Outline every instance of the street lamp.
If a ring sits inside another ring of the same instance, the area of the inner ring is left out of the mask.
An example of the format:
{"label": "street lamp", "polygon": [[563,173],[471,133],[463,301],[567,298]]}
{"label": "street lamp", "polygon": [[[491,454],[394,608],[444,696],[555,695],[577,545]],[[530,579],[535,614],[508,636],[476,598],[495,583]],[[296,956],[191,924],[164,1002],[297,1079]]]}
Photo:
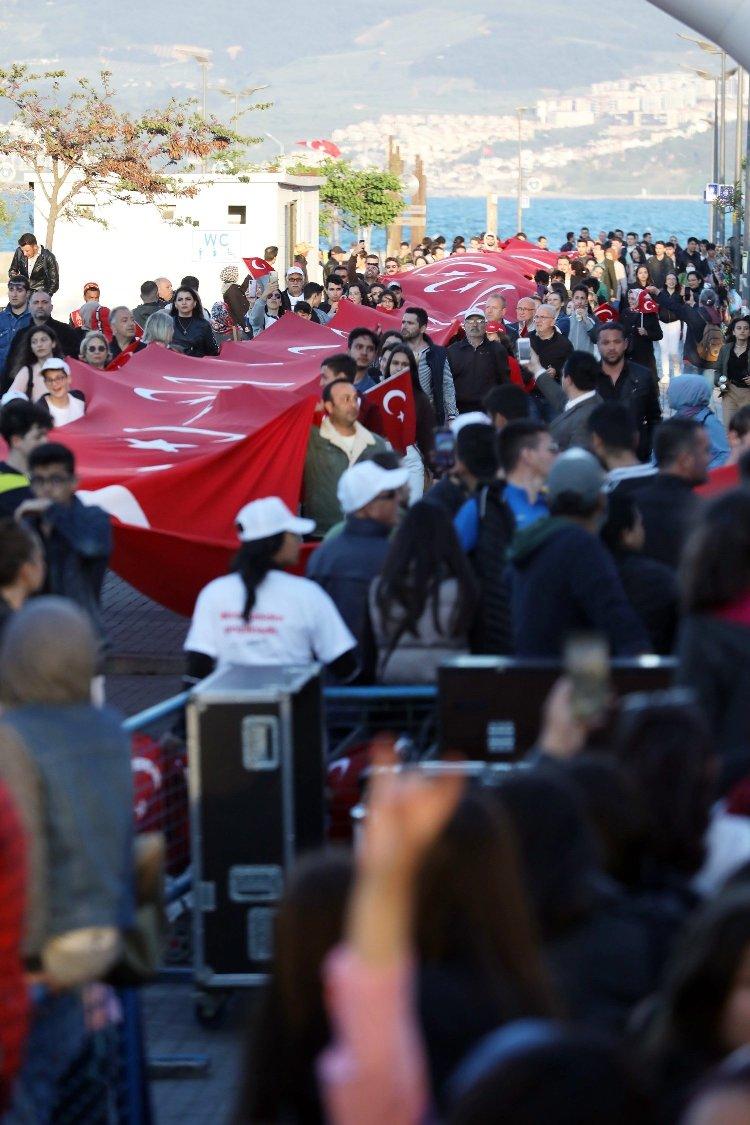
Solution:
{"label": "street lamp", "polygon": [[516,107],[517,125],[517,140],[518,144],[517,161],[517,219],[516,232],[523,230],[523,208],[522,204],[523,200],[523,180],[522,157],[522,130],[523,114],[528,111],[528,107],[522,106]]}
{"label": "street lamp", "polygon": [[[220,91],[223,95],[234,99],[234,113],[231,119],[232,122],[237,121],[241,115],[239,108],[240,99],[250,98],[254,94],[258,92],[269,88],[269,84],[263,84],[259,85],[252,85],[236,91],[227,89],[222,87]],[[243,113],[248,111],[244,109]]]}
{"label": "street lamp", "polygon": [[279,153],[280,157],[285,157],[285,148],[283,143],[276,137],[269,132],[264,131],[263,135],[267,137],[279,146]]}
{"label": "street lamp", "polygon": [[[726,70],[726,52],[719,52],[722,57],[722,69],[720,74],[715,74],[704,69],[696,68],[681,64],[684,69],[706,81],[714,82],[714,117],[713,170],[712,174],[713,182],[726,183],[726,81],[738,72],[738,67]],[[724,214],[716,204],[712,210],[711,241],[717,243],[724,243]],[[738,142],[741,146],[739,129],[737,135]]]}
{"label": "street lamp", "polygon": [[[199,47],[182,45],[174,45],[173,51],[176,58],[183,60],[192,60],[198,63],[202,71],[202,115],[205,124],[207,118],[207,90],[208,86],[207,75],[208,70],[211,65],[212,50]],[[205,158],[202,162],[202,171],[206,171]]]}

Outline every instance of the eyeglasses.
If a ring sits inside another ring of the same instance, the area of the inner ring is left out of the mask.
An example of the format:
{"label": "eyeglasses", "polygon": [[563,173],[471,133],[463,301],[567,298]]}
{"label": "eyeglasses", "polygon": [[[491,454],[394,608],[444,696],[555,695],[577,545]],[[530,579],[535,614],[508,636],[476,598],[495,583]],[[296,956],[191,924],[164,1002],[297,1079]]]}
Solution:
{"label": "eyeglasses", "polygon": [[57,383],[61,383],[70,377],[68,375],[63,373],[63,374],[52,376],[43,376],[45,384],[49,385],[53,385]]}
{"label": "eyeglasses", "polygon": [[280,300],[282,296],[278,293],[272,293],[268,295],[267,300]]}
{"label": "eyeglasses", "polygon": [[53,474],[43,476],[37,475],[31,475],[29,479],[32,487],[37,487],[45,484],[58,485],[66,484],[73,479],[71,475]]}
{"label": "eyeglasses", "polygon": [[92,345],[87,346],[87,352],[106,352],[107,349],[106,346],[100,345]]}

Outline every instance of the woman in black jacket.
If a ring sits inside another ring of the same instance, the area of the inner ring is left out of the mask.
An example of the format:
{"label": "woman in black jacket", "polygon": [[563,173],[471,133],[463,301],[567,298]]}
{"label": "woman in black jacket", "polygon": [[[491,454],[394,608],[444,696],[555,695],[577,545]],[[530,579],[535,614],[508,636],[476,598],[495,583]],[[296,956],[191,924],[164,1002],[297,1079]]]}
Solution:
{"label": "woman in black jacket", "polygon": [[654,351],[654,341],[661,340],[663,335],[656,304],[653,300],[649,301],[648,297],[638,284],[628,290],[629,309],[621,313],[620,322],[628,333],[628,358],[634,363],[647,368],[656,376],[656,363]]}
{"label": "woman in black jacket", "polygon": [[201,302],[196,290],[182,286],[174,293],[171,312],[174,322],[173,348],[193,357],[219,356],[219,346],[214,336],[209,322],[205,319]]}

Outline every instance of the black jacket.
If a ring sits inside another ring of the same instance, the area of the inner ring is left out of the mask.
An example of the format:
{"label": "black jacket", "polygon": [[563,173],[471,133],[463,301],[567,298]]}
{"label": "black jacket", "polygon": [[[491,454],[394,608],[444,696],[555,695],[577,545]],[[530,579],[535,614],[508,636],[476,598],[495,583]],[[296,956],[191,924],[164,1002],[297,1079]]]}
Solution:
{"label": "black jacket", "polygon": [[680,298],[676,298],[663,291],[657,294],[656,299],[660,309],[666,309],[673,313],[686,324],[686,330],[684,344],[684,359],[699,371],[705,370],[708,365],[698,354],[697,346],[701,342],[706,325],[713,323],[707,309],[690,305]]}
{"label": "black jacket", "polygon": [[524,657],[557,657],[561,655],[565,639],[571,633],[595,630],[606,634],[613,656],[629,656],[647,652],[650,646],[646,632],[626,596],[612,557],[598,538],[568,519],[553,517],[540,520],[517,532],[510,547],[511,573],[511,605],[516,655]]}
{"label": "black jacket", "polygon": [[694,691],[706,715],[721,762],[720,790],[724,792],[750,772],[750,713],[747,706],[750,696],[750,627],[702,614],[685,616],[681,625],[677,651],[678,661],[676,681]]}
{"label": "black jacket", "polygon": [[632,551],[622,551],[615,554],[615,560],[625,592],[647,631],[651,642],[651,651],[660,655],[671,655],[674,649],[678,617],[679,592],[675,573],[671,568],[654,559]]}
{"label": "black jacket", "polygon": [[51,297],[59,290],[59,270],[57,261],[53,253],[41,245],[40,251],[30,276],[29,274],[28,261],[22,252],[21,246],[17,248],[14,254],[9,271],[9,277],[20,276],[28,279],[32,291],[46,291]]}
{"label": "black jacket", "polygon": [[643,554],[676,569],[679,563],[684,544],[700,511],[701,501],[689,483],[672,474],[660,472],[640,488],[633,490],[632,495],[643,519],[645,530],[645,540]]}
{"label": "black jacket", "polygon": [[175,328],[172,346],[187,355],[200,358],[207,356],[219,356],[219,346],[213,334],[210,324],[202,316],[192,317],[187,322],[174,315],[173,319]]}
{"label": "black jacket", "polygon": [[511,381],[506,351],[498,341],[489,341],[485,338],[480,345],[476,348],[466,339],[455,342],[448,349],[447,354],[455,385],[457,406],[460,413],[481,409],[481,402],[492,387]]}
{"label": "black jacket", "polygon": [[[620,314],[620,322],[628,333],[628,357],[636,364],[647,368],[655,372],[656,366],[653,342],[663,339],[663,333],[657,313],[642,314],[628,310]],[[648,335],[642,336],[638,330],[642,326]]]}
{"label": "black jacket", "polygon": [[531,347],[537,355],[543,367],[554,367],[558,380],[561,376],[562,370],[565,361],[574,349],[567,336],[560,331],[556,331],[550,339],[544,340],[535,332],[529,333],[529,339],[531,343]]}
{"label": "black jacket", "polygon": [[596,389],[604,401],[620,401],[628,407],[639,430],[639,440],[638,455],[641,460],[646,461],[651,453],[653,430],[662,419],[658,383],[653,373],[647,368],[626,359],[621,373],[615,383],[603,371],[598,377]]}
{"label": "black jacket", "polygon": [[471,555],[471,561],[479,581],[481,592],[480,610],[475,621],[471,642],[472,652],[488,654],[508,654],[513,652],[513,645],[510,609],[510,581],[505,562],[506,552],[515,531],[515,519],[504,499],[505,481],[496,480],[479,488],[475,498],[479,514],[479,528],[476,546]]}

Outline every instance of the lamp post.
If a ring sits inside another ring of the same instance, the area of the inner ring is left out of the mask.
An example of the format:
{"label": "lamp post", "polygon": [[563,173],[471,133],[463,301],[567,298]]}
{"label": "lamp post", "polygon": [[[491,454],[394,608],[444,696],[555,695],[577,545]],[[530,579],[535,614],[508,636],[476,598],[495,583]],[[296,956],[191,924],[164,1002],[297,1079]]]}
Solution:
{"label": "lamp post", "polygon": [[[726,81],[738,72],[738,67],[726,70],[726,57],[724,52],[720,52],[722,56],[722,71],[718,75],[704,69],[694,68],[681,63],[684,69],[707,81],[714,82],[714,123],[712,180],[716,183],[726,183]],[[710,240],[715,243],[724,243],[724,214],[718,203],[713,206],[710,233]]]}
{"label": "lamp post", "polygon": [[267,137],[279,146],[279,154],[282,159],[285,155],[285,147],[283,143],[276,137],[269,132],[264,131],[263,135]]}
{"label": "lamp post", "polygon": [[[240,99],[244,99],[252,97],[255,93],[269,88],[269,84],[263,84],[248,86],[240,90],[230,90],[224,87],[220,87],[220,92],[225,96],[234,99],[234,114],[232,115],[231,122],[236,122],[241,115],[239,108]],[[250,106],[241,112],[247,112]]]}
{"label": "lamp post", "polygon": [[[202,116],[205,123],[207,119],[207,108],[208,70],[211,65],[212,50],[194,46],[174,45],[173,51],[176,58],[183,60],[193,60],[201,67],[202,75]],[[206,171],[205,158],[202,162],[202,171]]]}
{"label": "lamp post", "polygon": [[523,218],[522,214],[523,210],[522,202],[523,196],[522,141],[522,131],[523,115],[527,110],[528,107],[516,106],[517,126],[517,218],[516,232],[523,230]]}

